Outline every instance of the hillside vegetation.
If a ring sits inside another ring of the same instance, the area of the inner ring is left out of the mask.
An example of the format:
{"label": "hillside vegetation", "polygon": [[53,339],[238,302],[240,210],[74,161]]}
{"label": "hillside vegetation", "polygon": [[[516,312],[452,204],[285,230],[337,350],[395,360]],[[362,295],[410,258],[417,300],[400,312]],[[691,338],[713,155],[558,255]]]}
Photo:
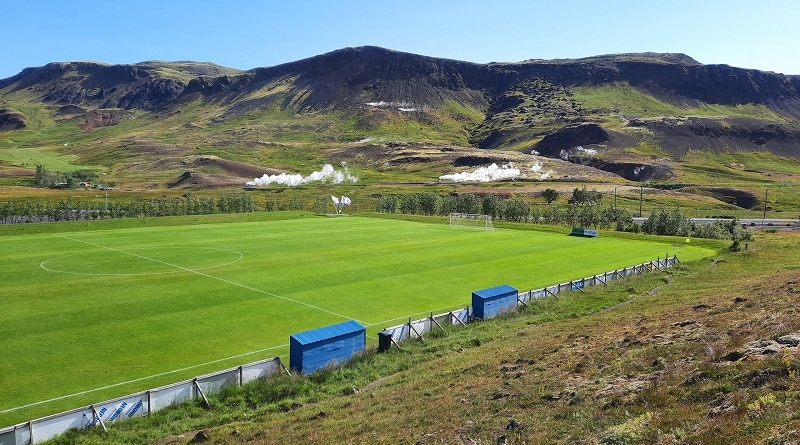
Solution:
{"label": "hillside vegetation", "polygon": [[[718,65],[703,65],[684,55],[647,53],[602,56],[573,60],[531,60],[519,63],[481,64],[427,57],[372,47],[349,48],[277,66],[238,71],[208,63],[151,61],[130,65],[111,65],[89,62],[55,63],[27,70],[0,82],[0,121],[8,121],[0,130],[0,185],[25,185],[25,170],[40,165],[52,170],[92,168],[117,188],[133,191],[162,190],[167,194],[193,189],[239,188],[259,174],[309,174],[327,163],[338,165],[344,161],[359,172],[360,186],[395,184],[411,191],[437,181],[440,176],[497,163],[522,165],[524,184],[514,192],[536,194],[546,187],[538,174],[527,173],[533,166],[546,164],[547,182],[564,183],[648,185],[675,183],[696,186],[722,185],[758,196],[775,186],[796,195],[800,136],[800,78]],[[697,207],[710,193],[698,194],[696,188],[685,188],[679,198],[684,207]],[[696,151],[706,153],[704,170],[693,165]],[[776,157],[769,169],[750,167]],[[733,156],[747,158],[747,162],[726,162]],[[775,204],[772,209],[791,211],[791,206]],[[744,174],[719,176],[732,168]],[[227,161],[245,164],[247,168],[233,168]],[[721,199],[716,204],[723,207],[732,204]],[[285,189],[271,186],[269,192],[281,192]],[[192,182],[179,179],[194,174]]]}

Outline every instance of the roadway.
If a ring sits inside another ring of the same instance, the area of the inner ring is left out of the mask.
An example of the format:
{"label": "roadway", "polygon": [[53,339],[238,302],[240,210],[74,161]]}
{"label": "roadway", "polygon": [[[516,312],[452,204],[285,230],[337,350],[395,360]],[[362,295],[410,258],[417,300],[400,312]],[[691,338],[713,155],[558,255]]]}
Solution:
{"label": "roadway", "polygon": [[[764,228],[762,227],[773,228],[798,227],[800,224],[797,219],[785,219],[769,218],[765,219],[759,218],[740,218],[739,221],[743,226],[747,227]],[[730,221],[730,218],[687,218],[696,224],[709,224],[718,221]],[[648,218],[634,217],[633,221],[638,224],[642,224]]]}

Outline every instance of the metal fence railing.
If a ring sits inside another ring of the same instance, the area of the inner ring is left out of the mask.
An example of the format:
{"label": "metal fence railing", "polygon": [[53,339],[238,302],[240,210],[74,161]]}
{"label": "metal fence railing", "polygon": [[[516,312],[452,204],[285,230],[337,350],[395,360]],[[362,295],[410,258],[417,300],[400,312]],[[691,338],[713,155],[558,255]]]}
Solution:
{"label": "metal fence railing", "polygon": [[[586,287],[601,284],[605,285],[610,281],[626,278],[630,276],[673,267],[680,263],[676,255],[671,257],[661,258],[636,265],[554,285],[518,293],[517,299],[519,303],[524,304],[532,300],[540,299],[570,291],[581,291]],[[424,339],[424,335],[436,329],[443,329],[443,325],[464,325],[472,319],[472,307],[467,308],[436,315],[432,314],[426,318],[414,321],[410,319],[407,323],[387,328],[378,333],[379,351],[388,350],[392,345],[399,346],[399,342],[410,339],[420,338]]]}
{"label": "metal fence railing", "polygon": [[105,429],[108,425],[130,418],[144,416],[169,406],[192,400],[202,399],[208,404],[206,394],[215,393],[228,386],[238,385],[279,373],[285,369],[279,357],[275,357],[187,380],[88,406],[33,420],[0,430],[0,445],[28,445],[40,443],[50,439],[71,429],[81,429],[93,427],[101,427]]}

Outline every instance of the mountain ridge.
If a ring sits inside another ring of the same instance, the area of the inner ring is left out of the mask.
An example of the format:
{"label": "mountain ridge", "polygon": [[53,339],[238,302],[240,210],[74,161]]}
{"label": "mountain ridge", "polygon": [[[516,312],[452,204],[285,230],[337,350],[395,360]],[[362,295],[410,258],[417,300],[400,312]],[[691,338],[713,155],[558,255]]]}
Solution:
{"label": "mountain ridge", "polygon": [[[109,80],[136,81],[143,77],[154,76],[155,65],[169,66],[177,71],[200,78],[228,77],[234,80],[258,82],[272,78],[281,73],[300,72],[307,76],[323,78],[333,69],[351,68],[353,63],[381,61],[364,67],[348,79],[352,83],[364,83],[375,77],[389,81],[422,74],[440,86],[454,88],[475,88],[486,89],[507,87],[507,83],[531,76],[553,79],[566,84],[595,84],[619,80],[630,80],[636,86],[648,82],[677,87],[676,91],[689,95],[703,90],[703,85],[693,87],[687,84],[665,81],[668,76],[680,77],[691,75],[690,81],[736,81],[735,88],[739,93],[746,93],[743,99],[756,103],[765,103],[769,100],[797,100],[800,95],[800,75],[788,75],[754,69],[732,67],[724,64],[705,65],[682,53],[660,53],[650,52],[609,54],[573,59],[529,59],[518,62],[502,62],[478,63],[438,57],[425,56],[371,46],[345,48],[277,65],[238,70],[206,62],[178,61],[174,62],[146,61],[133,64],[111,64],[89,61],[55,62],[39,67],[28,67],[15,76],[0,80],[0,90],[18,82],[22,88],[59,74],[55,71],[78,71],[92,67],[108,72]],[[639,74],[633,73],[634,68],[660,68],[671,66],[676,68],[660,75],[651,69]],[[719,103],[732,102],[725,95],[705,94],[700,97]],[[753,89],[765,90],[773,93],[760,97]],[[709,71],[707,79],[703,79],[698,69]],[[182,83],[187,87],[191,79]],[[475,72],[483,73],[476,78]],[[551,69],[560,66],[562,70]]]}
{"label": "mountain ridge", "polygon": [[[206,62],[175,62],[149,61],[128,65],[111,65],[94,62],[59,62],[25,70],[13,77],[0,80],[0,107],[7,109],[5,133],[31,130],[34,121],[24,111],[37,109],[55,119],[55,126],[84,116],[77,126],[88,132],[136,118],[129,129],[169,125],[170,141],[160,141],[159,131],[145,130],[155,141],[187,146],[195,143],[252,146],[252,154],[231,153],[231,160],[256,162],[265,143],[296,143],[299,136],[314,148],[370,140],[444,144],[528,154],[536,152],[580,164],[587,161],[574,150],[588,148],[603,162],[589,162],[619,171],[635,170],[640,163],[661,167],[663,157],[681,157],[692,150],[766,152],[800,159],[800,77],[721,65],[705,65],[682,53],[626,53],[567,59],[480,63],[419,55],[373,46],[347,47],[288,63],[239,71]],[[655,146],[660,155],[637,156],[636,165],[619,168],[619,152],[638,151],[644,146]],[[208,130],[235,123],[241,127],[234,133],[226,129],[209,138]],[[129,146],[131,137],[120,135],[119,146]],[[103,158],[96,144],[94,158]],[[266,165],[279,170],[291,165]],[[653,178],[625,177],[640,182]],[[95,119],[106,114],[114,119]],[[216,151],[208,154],[229,156]]]}

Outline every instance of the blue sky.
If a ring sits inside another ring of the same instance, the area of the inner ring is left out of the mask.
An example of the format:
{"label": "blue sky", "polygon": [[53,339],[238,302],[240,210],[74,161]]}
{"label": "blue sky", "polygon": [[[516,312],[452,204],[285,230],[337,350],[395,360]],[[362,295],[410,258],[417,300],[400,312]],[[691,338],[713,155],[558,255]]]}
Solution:
{"label": "blue sky", "polygon": [[224,1],[142,0],[95,2],[71,2],[60,0],[0,0],[0,78],[10,77],[25,68],[60,61],[90,60],[108,63],[133,63],[149,60],[183,60],[206,61],[241,69],[275,65],[351,46],[373,45],[413,53],[483,63],[493,61],[509,62],[530,59],[575,58],[622,52],[681,52],[707,64],[723,64],[800,75],[800,1],[796,0],[526,0],[515,1],[387,0],[228,0]]}

